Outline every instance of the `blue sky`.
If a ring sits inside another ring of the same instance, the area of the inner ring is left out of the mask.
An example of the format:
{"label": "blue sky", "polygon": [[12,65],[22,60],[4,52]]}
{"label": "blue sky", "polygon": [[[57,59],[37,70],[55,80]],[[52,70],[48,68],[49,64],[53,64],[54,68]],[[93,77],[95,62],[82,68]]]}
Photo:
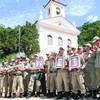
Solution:
{"label": "blue sky", "polygon": [[[38,19],[39,15],[40,8],[43,12],[43,16],[45,19],[46,15],[46,12],[44,8],[43,9],[43,5],[44,5],[50,0],[0,0],[0,24],[2,24],[6,26],[6,27],[11,26],[9,27],[14,27],[18,25],[22,25],[25,24],[26,21],[28,21],[32,23],[33,23]],[[85,22],[90,21],[88,22],[93,22],[99,20],[100,20],[100,10],[99,12],[100,6],[100,0],[60,0],[60,2],[66,4],[67,6],[65,10],[66,15],[66,19],[70,22],[72,23],[74,21],[76,24],[76,26],[80,26],[84,24]]]}

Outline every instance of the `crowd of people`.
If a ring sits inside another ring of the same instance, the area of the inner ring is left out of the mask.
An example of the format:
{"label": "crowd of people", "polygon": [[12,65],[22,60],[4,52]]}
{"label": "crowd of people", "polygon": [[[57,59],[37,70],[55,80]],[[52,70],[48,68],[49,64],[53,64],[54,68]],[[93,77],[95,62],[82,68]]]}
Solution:
{"label": "crowd of people", "polygon": [[93,44],[85,44],[84,47],[77,47],[79,48],[72,47],[68,47],[67,54],[68,55],[65,55],[65,51],[63,47],[60,47],[58,52],[53,51],[49,53],[46,53],[47,57],[48,58],[44,61],[43,57],[36,54],[33,55],[33,58],[29,59],[30,58],[25,58],[18,56],[16,58],[12,59],[8,62],[7,61],[3,61],[0,66],[0,98],[4,96],[4,97],[9,98],[16,98],[17,96],[17,92],[19,89],[20,98],[26,97],[27,99],[33,96],[37,97],[42,95],[40,94],[42,94],[48,98],[55,97],[56,100],[62,99],[66,100],[70,100],[68,99],[72,98],[75,100],[82,98],[82,100],[84,100],[89,97],[93,97],[91,98],[94,99],[100,100],[100,38],[96,36],[93,39]]}

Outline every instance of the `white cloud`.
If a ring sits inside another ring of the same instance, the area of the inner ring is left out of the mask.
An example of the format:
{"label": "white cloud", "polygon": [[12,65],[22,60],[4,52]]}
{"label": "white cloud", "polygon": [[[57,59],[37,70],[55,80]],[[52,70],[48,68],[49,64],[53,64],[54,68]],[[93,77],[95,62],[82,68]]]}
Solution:
{"label": "white cloud", "polygon": [[97,21],[99,18],[100,17],[96,16],[95,16],[92,15],[88,16],[87,20],[91,22]]}
{"label": "white cloud", "polygon": [[66,12],[66,14],[68,14],[72,16],[83,16],[87,14],[94,6],[95,3],[94,0],[70,0],[70,4],[69,2]]}
{"label": "white cloud", "polygon": [[32,9],[31,11],[27,12],[17,13],[13,13],[6,17],[4,17],[0,18],[0,24],[2,24],[6,26],[6,27],[10,26],[8,27],[14,27],[18,25],[22,25],[25,24],[26,21],[32,22],[33,24],[33,21],[37,15],[35,11]]}
{"label": "white cloud", "polygon": [[16,2],[19,2],[19,0],[16,0]]}

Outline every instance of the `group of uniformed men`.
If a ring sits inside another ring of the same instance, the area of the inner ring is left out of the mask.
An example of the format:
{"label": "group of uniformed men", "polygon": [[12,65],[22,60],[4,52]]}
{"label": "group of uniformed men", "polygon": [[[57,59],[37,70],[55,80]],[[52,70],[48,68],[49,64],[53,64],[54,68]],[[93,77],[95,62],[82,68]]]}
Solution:
{"label": "group of uniformed men", "polygon": [[10,59],[12,60],[8,63],[5,61],[3,61],[1,66],[0,67],[0,97],[2,97],[4,92],[4,97],[6,97],[15,98],[18,90],[19,90],[20,95],[21,99],[22,97],[26,97],[27,99],[33,96],[34,95],[39,97],[41,93],[48,98],[55,97],[56,97],[56,100],[63,98],[66,100],[68,100],[71,98],[75,99],[73,100],[77,100],[80,98],[84,99],[87,97],[93,97],[91,98],[100,100],[100,52],[100,38],[96,36],[93,39],[93,45],[89,44],[87,44],[83,47],[76,48],[72,47],[68,47],[67,53],[67,57],[64,53],[64,48],[60,47],[58,53],[56,52],[47,53],[47,60],[45,61],[44,62],[43,57],[39,56],[36,54],[34,54],[33,59],[25,58],[24,59],[19,56],[16,57],[16,59]]}

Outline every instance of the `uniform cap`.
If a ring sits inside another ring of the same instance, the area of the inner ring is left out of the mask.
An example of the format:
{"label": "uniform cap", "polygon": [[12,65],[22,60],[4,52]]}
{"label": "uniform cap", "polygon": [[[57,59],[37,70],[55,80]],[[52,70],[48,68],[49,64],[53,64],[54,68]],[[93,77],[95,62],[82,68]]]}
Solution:
{"label": "uniform cap", "polygon": [[93,39],[93,43],[100,39],[98,36],[95,36]]}
{"label": "uniform cap", "polygon": [[83,49],[83,47],[78,47],[78,49]]}
{"label": "uniform cap", "polygon": [[64,48],[62,47],[60,47],[59,50],[64,50]]}
{"label": "uniform cap", "polygon": [[85,44],[85,46],[87,46],[91,47],[93,46],[89,43]]}
{"label": "uniform cap", "polygon": [[72,50],[76,50],[76,48],[74,47],[72,47]]}
{"label": "uniform cap", "polygon": [[47,53],[46,54],[46,55],[50,55],[52,53],[49,52]]}
{"label": "uniform cap", "polygon": [[15,61],[15,59],[11,59],[11,61]]}
{"label": "uniform cap", "polygon": [[38,57],[38,54],[34,54],[35,57]]}
{"label": "uniform cap", "polygon": [[22,58],[19,56],[15,57],[18,58]]}
{"label": "uniform cap", "polygon": [[27,58],[25,60],[29,61],[31,59]]}
{"label": "uniform cap", "polygon": [[57,54],[57,52],[55,51],[50,52],[53,54]]}

